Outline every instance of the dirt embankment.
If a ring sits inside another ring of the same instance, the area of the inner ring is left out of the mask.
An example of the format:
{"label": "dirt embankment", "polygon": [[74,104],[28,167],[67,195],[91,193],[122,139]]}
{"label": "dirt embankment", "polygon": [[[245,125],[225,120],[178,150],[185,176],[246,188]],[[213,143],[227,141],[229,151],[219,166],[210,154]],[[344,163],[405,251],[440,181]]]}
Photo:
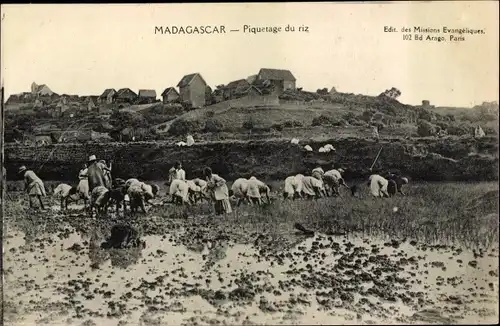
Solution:
{"label": "dirt embankment", "polygon": [[[414,180],[437,181],[487,181],[498,180],[498,138],[471,139],[441,139],[385,140],[378,143],[368,139],[349,138],[321,142],[308,142],[315,152],[306,152],[303,147],[305,143],[298,146],[290,144],[288,140],[272,141],[198,143],[191,147],[178,147],[164,143],[94,144],[81,145],[73,144],[56,144],[37,148],[9,145],[5,146],[5,163],[9,179],[13,180],[18,167],[23,164],[33,169],[45,180],[75,180],[82,163],[92,154],[112,162],[114,175],[126,178],[131,176],[147,180],[157,180],[166,179],[169,168],[178,160],[182,161],[189,177],[201,173],[202,167],[209,166],[217,173],[230,180],[240,177],[254,176],[265,179],[283,179],[287,176],[299,173],[308,173],[313,167],[320,165],[329,170],[333,164],[347,168],[345,175],[346,179],[365,177],[379,150],[383,146],[382,152],[373,170],[383,172],[389,170],[400,171]],[[330,142],[337,150],[333,153],[319,153],[318,148]]]}

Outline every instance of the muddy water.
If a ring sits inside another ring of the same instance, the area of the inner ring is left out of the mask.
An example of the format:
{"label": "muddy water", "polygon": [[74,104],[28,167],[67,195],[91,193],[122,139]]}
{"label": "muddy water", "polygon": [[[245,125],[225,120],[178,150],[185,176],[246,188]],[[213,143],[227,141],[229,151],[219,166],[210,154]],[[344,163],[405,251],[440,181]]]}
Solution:
{"label": "muddy water", "polygon": [[222,239],[188,248],[176,241],[178,234],[150,235],[144,237],[146,248],[102,250],[98,247],[102,239],[68,228],[62,233],[38,233],[34,239],[15,229],[8,229],[4,242],[4,313],[6,325],[48,324],[122,325],[129,324],[151,325],[212,324],[342,324],[407,323],[498,323],[498,250],[479,254],[457,248],[443,248],[420,245],[413,242],[392,242],[356,237],[334,237],[317,234],[280,253],[264,253],[254,246],[235,243]]}

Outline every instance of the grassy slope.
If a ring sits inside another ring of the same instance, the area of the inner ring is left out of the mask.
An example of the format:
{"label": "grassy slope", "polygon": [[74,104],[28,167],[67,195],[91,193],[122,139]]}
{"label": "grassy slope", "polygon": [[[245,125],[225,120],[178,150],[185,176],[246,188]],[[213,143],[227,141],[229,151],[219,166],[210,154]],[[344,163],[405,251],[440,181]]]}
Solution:
{"label": "grassy slope", "polygon": [[[306,104],[287,104],[282,104],[278,107],[246,108],[227,108],[227,105],[218,105],[218,104],[201,109],[188,112],[175,119],[180,119],[204,121],[207,117],[209,112],[213,112],[214,116],[213,118],[221,122],[225,128],[232,129],[236,129],[241,128],[242,124],[251,117],[256,127],[261,128],[269,127],[274,124],[281,123],[288,121],[298,121],[305,127],[309,127],[313,119],[321,115],[338,118],[348,112],[359,114],[363,112],[362,108],[349,109],[341,104],[322,103]],[[159,132],[163,133],[168,131],[168,127]],[[165,123],[169,126],[174,120]]]}

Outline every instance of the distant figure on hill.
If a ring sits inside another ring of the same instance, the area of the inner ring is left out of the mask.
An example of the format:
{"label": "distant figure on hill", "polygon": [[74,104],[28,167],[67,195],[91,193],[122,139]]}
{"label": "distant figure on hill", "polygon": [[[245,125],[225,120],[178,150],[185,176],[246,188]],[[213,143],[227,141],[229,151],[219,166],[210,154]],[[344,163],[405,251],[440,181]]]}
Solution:
{"label": "distant figure on hill", "polygon": [[188,135],[187,137],[186,144],[187,146],[191,146],[194,145],[195,142],[193,137],[192,135]]}
{"label": "distant figure on hill", "polygon": [[373,126],[372,127],[372,137],[378,141],[379,139],[379,129],[377,125]]}
{"label": "distant figure on hill", "polygon": [[25,190],[29,196],[29,200],[30,208],[33,209],[36,200],[38,200],[41,210],[45,210],[44,203],[43,205],[42,197],[46,197],[46,193],[44,185],[42,181],[32,170],[27,170],[26,166],[21,166],[19,170],[19,174],[23,175],[25,183]]}

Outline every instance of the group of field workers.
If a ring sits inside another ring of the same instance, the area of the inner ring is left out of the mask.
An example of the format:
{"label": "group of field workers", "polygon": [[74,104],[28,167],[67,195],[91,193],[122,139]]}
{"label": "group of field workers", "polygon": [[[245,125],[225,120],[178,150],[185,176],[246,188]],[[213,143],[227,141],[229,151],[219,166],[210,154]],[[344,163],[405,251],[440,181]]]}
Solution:
{"label": "group of field workers", "polygon": [[[320,166],[311,170],[311,176],[305,176],[301,173],[294,176],[290,176],[285,179],[283,197],[286,199],[291,199],[304,198],[308,199],[331,196],[340,196],[340,187],[346,187],[350,191],[352,196],[358,196],[360,187],[356,184],[349,187],[342,176],[344,172],[343,168],[332,169],[325,172]],[[403,185],[408,184],[408,179],[397,174],[392,173],[388,173],[386,177],[376,174],[371,174],[368,179],[368,186],[373,197],[382,198],[386,198],[391,197],[398,193],[405,195],[402,189]]]}
{"label": "group of field workers", "polygon": [[[113,180],[111,174],[111,166],[107,166],[104,160],[98,161],[95,155],[91,155],[78,174],[78,184],[74,186],[62,183],[54,189],[53,196],[60,198],[62,210],[67,209],[69,201],[83,200],[84,205],[92,217],[95,209],[99,215],[107,214],[109,206],[115,206],[118,215],[122,206],[124,215],[128,205],[131,213],[135,213],[140,209],[146,214],[146,204],[159,195],[160,189],[157,185],[146,183],[134,178],[126,180],[118,178]],[[238,207],[243,203],[254,205],[271,204],[271,186],[255,177],[236,179],[229,190],[226,180],[207,167],[203,169],[203,178],[187,179],[181,163],[177,161],[169,171],[168,180],[165,185],[172,204],[181,205],[193,205],[203,200],[213,203],[216,215],[232,213],[231,199],[235,201]],[[343,186],[348,189],[352,196],[359,196],[360,184],[349,187],[343,177],[344,169],[340,168],[325,171],[320,166],[312,169],[310,175],[299,174],[287,177],[284,181],[283,196],[284,200],[309,199],[342,195],[340,190]],[[408,179],[397,174],[389,173],[385,177],[379,174],[371,174],[368,179],[368,187],[372,196],[380,198],[392,197],[397,193],[405,195],[401,188],[408,183]],[[18,171],[24,178],[26,190],[29,196],[30,208],[35,208],[35,204],[39,202],[41,210],[45,210],[42,198],[47,195],[43,182],[33,171],[23,166]]]}

